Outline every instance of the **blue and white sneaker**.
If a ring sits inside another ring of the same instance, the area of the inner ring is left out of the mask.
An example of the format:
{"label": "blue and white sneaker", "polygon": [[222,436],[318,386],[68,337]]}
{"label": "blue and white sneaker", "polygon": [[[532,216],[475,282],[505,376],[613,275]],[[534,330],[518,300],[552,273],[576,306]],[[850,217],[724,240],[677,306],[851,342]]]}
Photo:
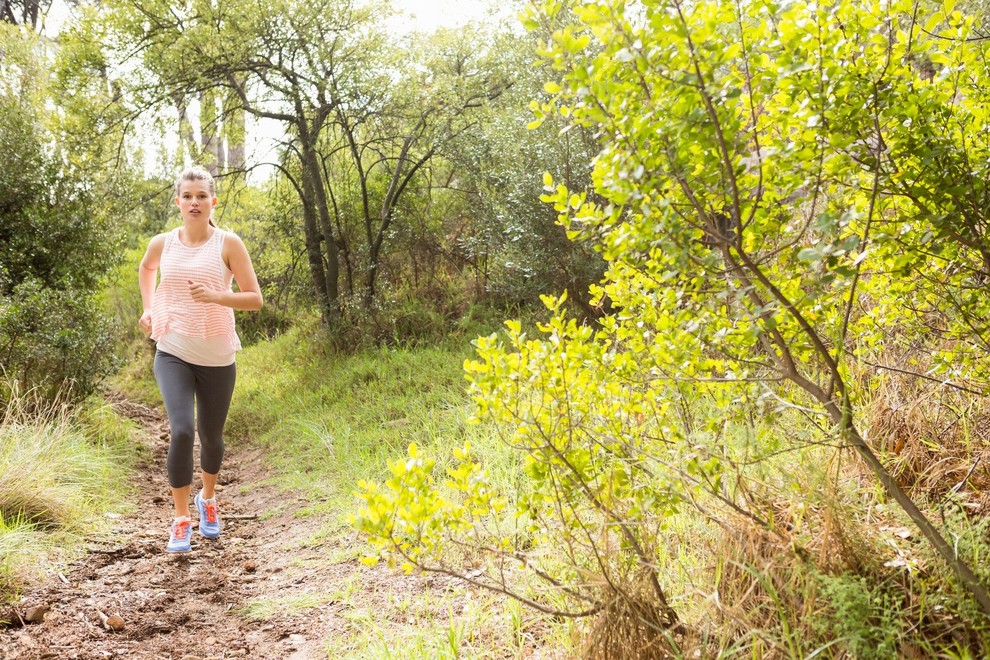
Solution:
{"label": "blue and white sneaker", "polygon": [[217,503],[215,498],[208,500],[202,498],[200,490],[195,497],[195,504],[199,512],[199,530],[202,536],[206,538],[214,539],[219,537],[221,532],[221,526]]}
{"label": "blue and white sneaker", "polygon": [[176,553],[189,552],[191,549],[191,520],[187,517],[175,519],[171,527],[170,538],[165,551],[171,553]]}

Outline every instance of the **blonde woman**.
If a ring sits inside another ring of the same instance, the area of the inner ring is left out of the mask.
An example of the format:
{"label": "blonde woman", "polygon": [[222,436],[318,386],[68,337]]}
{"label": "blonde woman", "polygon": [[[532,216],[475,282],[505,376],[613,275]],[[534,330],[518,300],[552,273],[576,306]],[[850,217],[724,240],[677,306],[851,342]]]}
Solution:
{"label": "blonde woman", "polygon": [[[248,251],[239,237],[216,227],[212,214],[218,202],[213,177],[205,170],[196,166],[182,173],[176,183],[176,202],[182,217],[182,226],[152,238],[139,268],[139,284],[144,308],[138,324],[157,344],[154,372],[165,406],[171,434],[166,467],[175,507],[167,552],[187,552],[191,550],[190,496],[192,491],[194,430],[199,432],[202,489],[193,498],[199,514],[199,532],[206,538],[218,538],[222,528],[214,492],[224,453],[223,431],[235,383],[235,356],[241,345],[235,329],[233,310],[258,311],[263,305],[263,298]],[[238,292],[231,289],[232,280],[237,282]]]}

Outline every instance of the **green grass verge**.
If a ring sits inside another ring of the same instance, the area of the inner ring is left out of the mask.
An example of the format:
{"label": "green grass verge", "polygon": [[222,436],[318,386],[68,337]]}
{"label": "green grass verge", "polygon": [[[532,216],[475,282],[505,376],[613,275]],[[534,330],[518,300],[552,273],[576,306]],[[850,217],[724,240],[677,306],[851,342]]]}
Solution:
{"label": "green grass verge", "polygon": [[[304,543],[325,546],[327,564],[355,564],[370,547],[356,541],[347,516],[356,512],[361,502],[354,494],[359,480],[386,478],[389,462],[404,456],[413,442],[437,458],[440,471],[451,457],[451,449],[471,440],[498,488],[510,489],[519,477],[521,456],[493,438],[491,427],[468,423],[472,409],[462,363],[475,354],[469,339],[458,337],[436,346],[367,348],[351,354],[321,349],[298,329],[273,340],[247,347],[238,358],[238,380],[226,434],[230,447],[242,442],[264,447],[273,471],[272,481],[282,487],[303,493],[310,503],[297,511],[298,516],[316,516],[321,522],[321,532]],[[334,647],[331,657],[382,657],[383,652],[420,657],[502,657],[506,644],[531,645],[516,604],[485,593],[466,609],[459,605],[462,592],[447,592],[448,606],[427,607],[424,603],[437,596],[425,592],[391,603],[371,602],[356,575],[325,594],[286,594],[284,599],[252,601],[241,613],[250,618],[266,618],[275,612],[303,610],[321,605],[326,597],[343,609],[341,615],[354,626],[327,643]],[[380,620],[372,627],[361,615],[373,611]]]}
{"label": "green grass verge", "polygon": [[11,599],[25,581],[52,562],[78,554],[86,539],[98,538],[108,531],[107,513],[120,511],[127,506],[128,470],[139,456],[132,439],[133,425],[117,416],[107,405],[95,400],[88,401],[74,412],[56,411],[41,415],[25,412],[31,409],[27,401],[15,401],[0,415],[0,599]]}
{"label": "green grass verge", "polygon": [[[226,434],[234,442],[244,437],[269,449],[269,457],[277,470],[279,484],[308,492],[315,503],[307,513],[337,513],[340,525],[346,525],[346,514],[356,503],[353,492],[359,480],[384,477],[388,461],[404,456],[411,442],[441,458],[450,454],[450,448],[491,433],[490,429],[468,423],[471,409],[462,364],[474,352],[468,340],[457,340],[437,347],[365,349],[354,355],[322,353],[294,331],[271,342],[246,348],[238,363],[238,381]],[[486,448],[486,464],[498,478],[511,479],[519,457],[498,443],[488,440],[474,444]]]}

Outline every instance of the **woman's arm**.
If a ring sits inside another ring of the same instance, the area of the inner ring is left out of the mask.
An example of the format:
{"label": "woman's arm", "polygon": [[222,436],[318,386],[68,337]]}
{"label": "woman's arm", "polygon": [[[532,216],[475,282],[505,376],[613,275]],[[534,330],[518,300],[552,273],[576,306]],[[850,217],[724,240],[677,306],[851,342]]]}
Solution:
{"label": "woman's arm", "polygon": [[139,286],[142,300],[143,312],[139,322],[140,327],[147,333],[152,332],[151,317],[152,302],[157,278],[157,272],[159,267],[165,239],[165,234],[159,234],[150,241],[148,247],[139,267]]}
{"label": "woman's arm", "polygon": [[263,298],[249,254],[242,240],[234,234],[229,233],[225,238],[222,256],[237,283],[239,291],[214,291],[207,288],[201,283],[189,282],[191,298],[198,302],[218,304],[238,310],[249,311],[257,311],[263,307]]}

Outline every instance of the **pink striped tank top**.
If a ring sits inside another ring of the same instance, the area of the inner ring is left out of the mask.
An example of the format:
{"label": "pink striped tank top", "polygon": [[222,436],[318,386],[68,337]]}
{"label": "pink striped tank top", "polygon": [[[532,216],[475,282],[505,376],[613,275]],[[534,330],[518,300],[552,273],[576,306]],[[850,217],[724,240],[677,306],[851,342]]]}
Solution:
{"label": "pink striped tank top", "polygon": [[230,351],[240,350],[241,345],[235,330],[234,313],[231,308],[216,304],[195,302],[189,292],[188,281],[203,283],[208,288],[218,291],[230,291],[233,275],[222,259],[222,248],[226,232],[215,228],[211,237],[204,244],[194,247],[185,246],[180,240],[178,228],[167,233],[160,262],[160,279],[152,300],[152,329],[151,338],[156,341],[171,333],[194,339],[207,340],[225,339]]}

